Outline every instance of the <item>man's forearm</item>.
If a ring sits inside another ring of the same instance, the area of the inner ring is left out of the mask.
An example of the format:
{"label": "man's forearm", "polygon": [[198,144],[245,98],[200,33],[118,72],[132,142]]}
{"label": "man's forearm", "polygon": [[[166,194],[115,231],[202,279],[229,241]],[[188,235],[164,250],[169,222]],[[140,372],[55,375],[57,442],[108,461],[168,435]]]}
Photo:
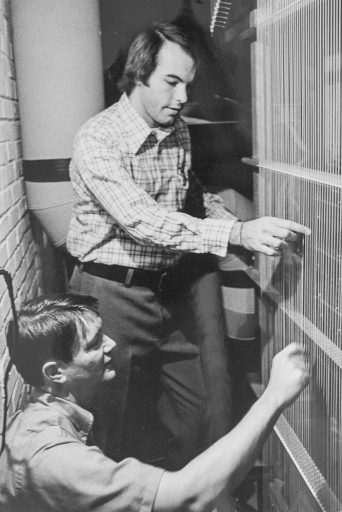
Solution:
{"label": "man's forearm", "polygon": [[201,511],[212,510],[216,499],[225,489],[232,490],[239,484],[255,461],[281,410],[266,389],[264,394],[253,406],[237,427],[192,461],[180,471],[173,473],[165,473],[162,479],[155,503],[154,511],[197,510]]}
{"label": "man's forearm", "polygon": [[165,473],[162,478],[155,502],[155,511],[161,512],[182,511],[209,511],[214,507],[215,501],[224,490],[230,491],[239,484],[256,459],[263,444],[282,410],[292,403],[310,381],[310,367],[305,356],[304,347],[292,342],[274,357],[272,364],[269,382],[264,393],[238,425],[228,434],[178,472],[172,473]]}

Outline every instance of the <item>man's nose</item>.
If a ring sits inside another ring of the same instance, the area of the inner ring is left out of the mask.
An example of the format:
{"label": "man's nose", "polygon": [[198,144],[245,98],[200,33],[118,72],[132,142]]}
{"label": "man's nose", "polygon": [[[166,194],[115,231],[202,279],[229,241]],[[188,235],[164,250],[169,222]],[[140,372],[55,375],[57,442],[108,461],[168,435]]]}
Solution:
{"label": "man's nose", "polygon": [[106,335],[103,335],[103,349],[105,353],[107,353],[111,351],[115,348],[116,344],[116,342]]}
{"label": "man's nose", "polygon": [[188,98],[187,89],[186,84],[179,83],[176,88],[176,97],[177,101],[181,104],[185,104],[187,102]]}

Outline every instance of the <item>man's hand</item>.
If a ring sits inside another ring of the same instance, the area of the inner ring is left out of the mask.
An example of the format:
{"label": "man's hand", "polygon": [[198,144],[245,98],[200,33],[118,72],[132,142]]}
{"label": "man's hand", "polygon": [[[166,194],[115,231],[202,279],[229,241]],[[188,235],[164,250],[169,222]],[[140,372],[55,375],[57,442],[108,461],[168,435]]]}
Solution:
{"label": "man's hand", "polygon": [[264,393],[275,400],[280,410],[282,410],[291,404],[308,384],[310,379],[310,366],[305,356],[304,347],[296,343],[291,343],[274,357],[272,364],[270,377],[268,385]]}
{"label": "man's hand", "polygon": [[240,245],[249,250],[259,252],[269,256],[279,256],[284,248],[288,247],[288,242],[293,242],[297,240],[298,234],[307,235],[311,233],[310,229],[300,224],[289,220],[273,217],[263,217],[245,222],[241,227],[241,222],[236,222],[233,227],[230,238],[230,243],[234,245]]}

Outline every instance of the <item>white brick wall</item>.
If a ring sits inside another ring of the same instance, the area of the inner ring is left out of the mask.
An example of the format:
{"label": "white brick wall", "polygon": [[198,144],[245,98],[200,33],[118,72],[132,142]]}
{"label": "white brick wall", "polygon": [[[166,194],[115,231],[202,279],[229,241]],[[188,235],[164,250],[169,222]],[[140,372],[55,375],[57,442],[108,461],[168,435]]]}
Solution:
{"label": "white brick wall", "polygon": [[[3,268],[12,274],[16,305],[18,309],[23,301],[40,293],[41,285],[40,259],[38,255],[38,247],[33,238],[26,202],[24,184],[22,176],[21,147],[19,124],[17,93],[16,87],[11,28],[9,0],[0,0],[0,268]],[[13,368],[11,371],[8,381],[4,383],[4,375],[9,362],[6,346],[6,327],[11,315],[10,302],[4,280],[0,275],[0,380],[1,388],[0,419],[0,434],[4,414],[10,414],[15,410],[24,390],[22,381]],[[4,384],[7,390],[9,407],[5,412],[3,398]]]}

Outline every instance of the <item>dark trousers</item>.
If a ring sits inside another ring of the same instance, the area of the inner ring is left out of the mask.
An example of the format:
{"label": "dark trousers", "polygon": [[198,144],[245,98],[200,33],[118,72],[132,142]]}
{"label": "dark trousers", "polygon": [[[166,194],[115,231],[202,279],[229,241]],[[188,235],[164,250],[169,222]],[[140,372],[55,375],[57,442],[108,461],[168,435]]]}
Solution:
{"label": "dark trousers", "polygon": [[[70,292],[93,295],[98,299],[100,312],[103,322],[103,331],[118,343],[113,355],[116,372],[116,378],[104,387],[94,404],[95,426],[95,438],[107,455],[118,461],[127,455],[145,458],[139,453],[134,453],[125,442],[127,431],[140,425],[129,425],[130,421],[140,424],[136,409],[130,412],[127,408],[130,402],[129,395],[137,370],[146,376],[140,380],[143,389],[138,390],[144,403],[144,392],[152,396],[153,408],[165,433],[165,451],[162,464],[169,469],[178,469],[229,430],[231,421],[231,387],[227,359],[220,285],[217,272],[210,272],[197,279],[187,289],[175,294],[158,294],[146,288],[125,285],[91,275],[76,267],[70,282]],[[149,372],[154,373],[146,381]]]}

